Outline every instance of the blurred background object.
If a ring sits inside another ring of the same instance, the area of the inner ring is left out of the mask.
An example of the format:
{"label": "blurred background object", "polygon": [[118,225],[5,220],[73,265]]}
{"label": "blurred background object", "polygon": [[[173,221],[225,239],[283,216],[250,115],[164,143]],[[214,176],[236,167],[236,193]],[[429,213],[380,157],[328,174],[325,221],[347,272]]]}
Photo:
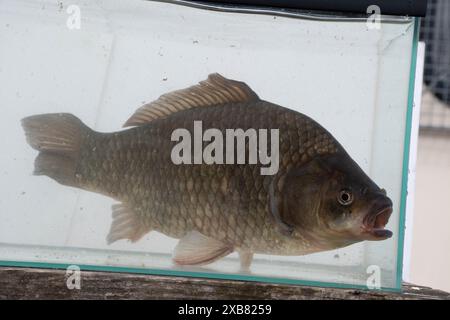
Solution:
{"label": "blurred background object", "polygon": [[424,93],[420,125],[422,130],[446,130],[450,129],[450,1],[446,0],[429,0],[428,5],[427,15],[421,22],[420,40],[426,43],[425,67],[424,72]]}
{"label": "blurred background object", "polygon": [[413,238],[411,255],[410,282],[450,291],[450,285],[450,0],[428,0],[427,17],[421,20],[421,41],[426,42],[424,78],[424,87],[422,100],[416,174],[415,211],[414,215]]}

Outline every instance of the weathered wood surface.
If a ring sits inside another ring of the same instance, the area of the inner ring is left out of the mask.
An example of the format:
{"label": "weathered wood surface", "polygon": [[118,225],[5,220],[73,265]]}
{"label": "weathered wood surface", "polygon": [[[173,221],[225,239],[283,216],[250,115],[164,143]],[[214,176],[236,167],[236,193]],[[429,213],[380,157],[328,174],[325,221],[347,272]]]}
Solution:
{"label": "weathered wood surface", "polygon": [[424,287],[405,284],[403,293],[399,293],[345,289],[340,289],[273,284],[265,283],[180,277],[98,272],[81,271],[81,290],[74,289],[69,290],[66,285],[67,279],[65,270],[0,267],[0,299],[295,299],[299,300],[308,299],[398,299],[404,300],[413,299],[450,299],[450,294],[445,292]]}

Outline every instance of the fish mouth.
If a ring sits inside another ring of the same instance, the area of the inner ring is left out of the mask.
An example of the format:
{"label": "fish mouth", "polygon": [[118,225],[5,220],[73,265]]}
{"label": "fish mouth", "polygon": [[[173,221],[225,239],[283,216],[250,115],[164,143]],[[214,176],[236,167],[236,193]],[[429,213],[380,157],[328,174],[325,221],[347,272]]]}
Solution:
{"label": "fish mouth", "polygon": [[391,204],[380,210],[375,214],[368,214],[364,219],[362,228],[362,232],[364,236],[365,236],[367,240],[384,240],[389,238],[393,235],[392,231],[385,229],[385,228],[393,211]]}

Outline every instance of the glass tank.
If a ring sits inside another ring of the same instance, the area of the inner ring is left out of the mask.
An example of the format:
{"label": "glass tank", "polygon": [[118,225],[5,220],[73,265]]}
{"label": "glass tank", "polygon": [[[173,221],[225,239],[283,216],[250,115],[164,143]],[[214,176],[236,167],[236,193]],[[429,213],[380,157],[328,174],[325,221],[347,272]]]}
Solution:
{"label": "glass tank", "polygon": [[204,6],[172,1],[48,1],[2,0],[0,8],[0,98],[2,102],[0,172],[0,265],[55,268],[78,265],[81,269],[343,287],[400,290],[413,87],[418,18],[385,16],[373,22],[360,15],[324,15],[285,10]]}

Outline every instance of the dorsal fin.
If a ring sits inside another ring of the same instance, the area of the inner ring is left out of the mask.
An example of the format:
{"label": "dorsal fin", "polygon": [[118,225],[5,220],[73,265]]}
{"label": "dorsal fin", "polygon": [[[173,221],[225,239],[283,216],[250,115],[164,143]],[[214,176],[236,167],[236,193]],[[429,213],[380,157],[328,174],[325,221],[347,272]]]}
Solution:
{"label": "dorsal fin", "polygon": [[256,101],[260,99],[254,91],[243,82],[228,79],[217,73],[209,75],[207,80],[203,81],[196,85],[183,89],[167,93],[159,97],[159,99],[144,105],[137,110],[127,121],[123,127],[133,126],[137,126],[145,124],[155,119],[165,117],[173,113],[184,110],[196,107],[203,107],[226,103]]}

